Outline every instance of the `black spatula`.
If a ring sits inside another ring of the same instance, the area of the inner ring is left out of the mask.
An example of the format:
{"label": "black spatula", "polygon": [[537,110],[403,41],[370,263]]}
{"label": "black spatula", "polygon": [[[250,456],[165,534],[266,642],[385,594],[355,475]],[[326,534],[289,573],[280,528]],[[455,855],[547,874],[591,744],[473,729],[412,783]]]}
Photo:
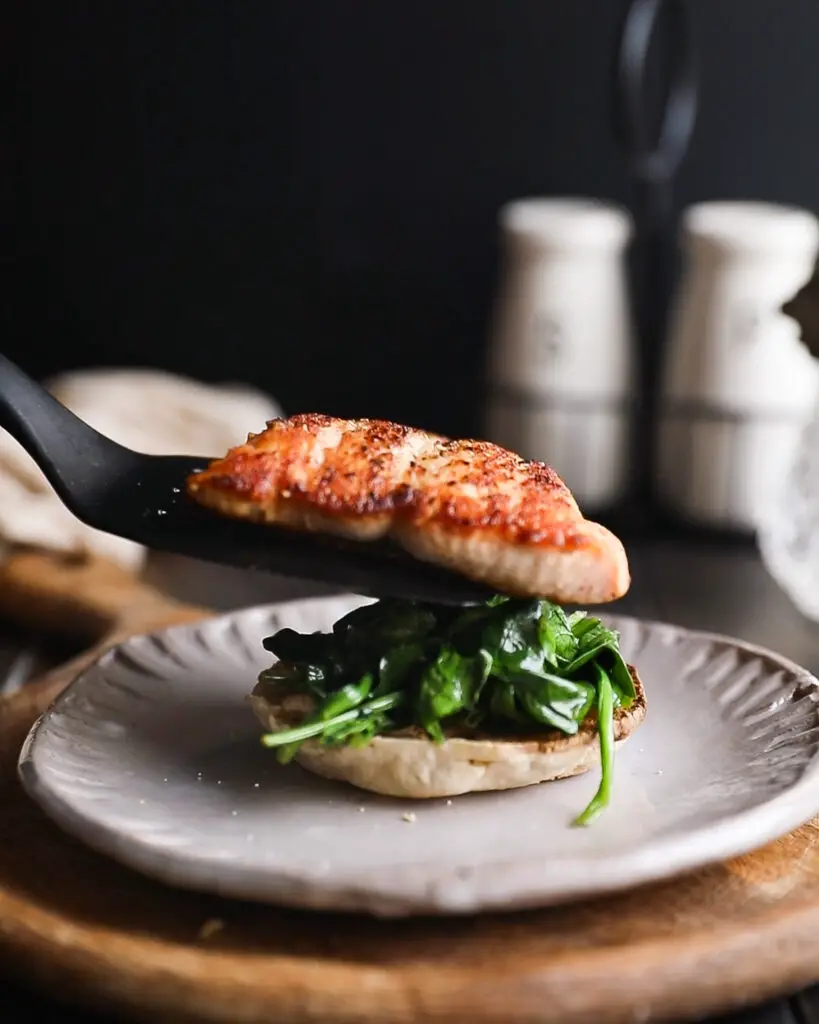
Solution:
{"label": "black spatula", "polygon": [[77,417],[6,358],[0,355],[0,426],[9,431],[33,457],[67,508],[85,524],[156,550],[182,554],[194,558],[323,583],[373,597],[390,596],[448,603],[470,603],[487,598],[490,591],[453,573],[419,562],[400,550],[378,544],[337,542],[330,538],[231,520],[200,507],[185,495],[185,478],[211,461],[206,457],[148,455],[134,452],[105,437]]}

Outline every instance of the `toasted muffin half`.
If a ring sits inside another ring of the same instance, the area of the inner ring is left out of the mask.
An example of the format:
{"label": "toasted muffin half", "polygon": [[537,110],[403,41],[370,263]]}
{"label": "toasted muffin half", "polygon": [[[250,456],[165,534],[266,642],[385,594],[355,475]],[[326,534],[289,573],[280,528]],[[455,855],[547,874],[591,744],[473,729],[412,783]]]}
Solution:
{"label": "toasted muffin half", "polygon": [[[460,735],[450,730],[443,744],[434,743],[421,729],[415,727],[376,737],[363,747],[322,745],[318,740],[303,741],[294,760],[317,775],[350,783],[356,787],[389,796],[412,799],[451,797],[477,791],[507,790],[578,775],[600,764],[600,754],[596,714],[590,713],[572,737],[554,729],[526,737],[495,736],[488,734]],[[260,681],[249,698],[254,712],[267,731],[276,732],[298,725],[313,707],[311,699],[301,694],[281,697],[272,684]],[[645,690],[635,668],[629,666],[637,695],[629,708],[617,708],[614,718],[615,743],[619,747],[643,723],[646,712]]]}

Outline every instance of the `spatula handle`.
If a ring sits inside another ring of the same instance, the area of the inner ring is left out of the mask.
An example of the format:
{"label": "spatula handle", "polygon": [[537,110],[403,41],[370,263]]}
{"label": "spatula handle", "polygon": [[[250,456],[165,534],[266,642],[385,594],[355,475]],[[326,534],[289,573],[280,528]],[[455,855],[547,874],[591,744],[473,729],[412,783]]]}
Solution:
{"label": "spatula handle", "polygon": [[120,458],[127,450],[96,431],[59,402],[47,391],[7,358],[0,353],[0,425],[16,439],[34,460],[67,506],[72,509],[80,493],[86,498],[100,479],[99,468],[116,453]]}

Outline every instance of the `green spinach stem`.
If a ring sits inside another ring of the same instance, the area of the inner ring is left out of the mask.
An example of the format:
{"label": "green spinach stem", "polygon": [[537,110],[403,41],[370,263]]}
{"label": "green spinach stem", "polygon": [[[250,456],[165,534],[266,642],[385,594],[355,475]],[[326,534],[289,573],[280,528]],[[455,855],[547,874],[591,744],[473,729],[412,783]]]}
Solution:
{"label": "green spinach stem", "polygon": [[263,734],[262,739],[263,745],[270,748],[301,741],[318,736],[338,725],[353,721],[360,717],[382,711],[389,710],[399,705],[405,698],[404,693],[396,692],[375,698],[347,711],[327,719],[306,724],[278,732]]}
{"label": "green spinach stem", "polygon": [[612,790],[614,765],[613,689],[608,675],[600,666],[596,664],[597,680],[597,703],[598,729],[601,763],[601,779],[597,792],[581,815],[575,820],[575,825],[584,826],[591,824],[609,804]]}

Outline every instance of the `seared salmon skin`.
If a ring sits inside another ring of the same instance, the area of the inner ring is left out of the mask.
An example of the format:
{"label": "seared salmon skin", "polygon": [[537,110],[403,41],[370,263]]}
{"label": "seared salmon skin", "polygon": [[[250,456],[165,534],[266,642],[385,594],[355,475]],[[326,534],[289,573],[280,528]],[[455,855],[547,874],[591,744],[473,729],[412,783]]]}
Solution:
{"label": "seared salmon skin", "polygon": [[389,539],[420,560],[439,565],[507,595],[545,598],[558,603],[589,604],[608,602],[625,594],[630,584],[628,560],[621,541],[605,527],[584,518],[572,494],[553,469],[485,441],[451,439],[387,421],[367,419],[347,420],[320,414],[303,414],[268,422],[267,427],[187,479],[187,492],[193,500],[226,516],[292,529],[335,535],[363,543]]}

